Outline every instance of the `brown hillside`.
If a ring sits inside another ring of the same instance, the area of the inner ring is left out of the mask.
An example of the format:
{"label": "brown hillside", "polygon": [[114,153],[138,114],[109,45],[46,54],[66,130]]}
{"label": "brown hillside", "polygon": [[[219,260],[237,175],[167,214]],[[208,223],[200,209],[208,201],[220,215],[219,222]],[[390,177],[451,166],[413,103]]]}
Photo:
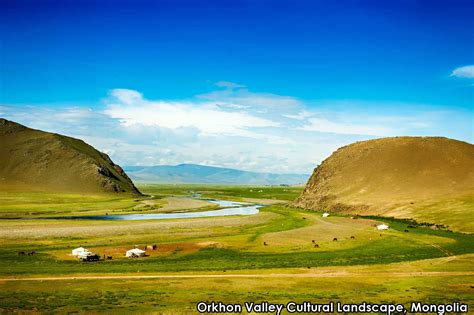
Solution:
{"label": "brown hillside", "polygon": [[412,218],[422,221],[455,225],[472,228],[472,222],[460,223],[464,221],[471,221],[474,214],[474,146],[468,143],[440,137],[395,137],[359,142],[340,148],[315,169],[302,194],[295,202],[296,206],[310,209]]}
{"label": "brown hillside", "polygon": [[0,118],[0,191],[34,191],[57,192],[86,193],[101,193],[120,192],[138,195],[141,194],[120,166],[114,164],[107,155],[98,151],[81,140],[28,128],[22,125]]}

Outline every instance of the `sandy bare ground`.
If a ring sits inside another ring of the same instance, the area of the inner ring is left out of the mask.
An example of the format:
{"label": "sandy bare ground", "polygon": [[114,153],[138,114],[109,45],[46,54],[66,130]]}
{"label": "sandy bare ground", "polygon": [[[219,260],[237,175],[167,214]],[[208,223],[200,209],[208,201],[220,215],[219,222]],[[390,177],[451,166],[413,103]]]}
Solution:
{"label": "sandy bare ground", "polygon": [[80,276],[45,277],[5,278],[0,278],[0,281],[50,281],[73,280],[128,279],[157,279],[180,278],[292,278],[296,277],[301,278],[341,278],[364,277],[441,277],[464,276],[474,276],[474,272],[465,271],[463,272],[390,272],[366,273],[342,272],[320,273],[286,274],[281,273],[265,274],[188,274],[144,275],[102,275]]}
{"label": "sandy bare ground", "polygon": [[187,229],[191,226],[195,229],[201,229],[217,227],[226,227],[263,224],[276,216],[274,213],[261,213],[252,216],[226,217],[216,217],[211,220],[207,218],[174,219],[142,221],[90,221],[86,222],[78,221],[29,221],[23,220],[0,222],[0,240],[37,239],[52,237],[63,237],[79,235],[83,237],[94,236],[98,236],[117,235],[129,233],[140,234],[164,232],[168,233],[172,230],[178,229]]}
{"label": "sandy bare ground", "polygon": [[[213,206],[214,204],[204,200],[200,200],[196,199],[179,197],[166,197],[165,199],[159,200],[148,199],[141,201],[141,205],[136,206],[135,208],[140,208],[144,206],[153,206],[158,205],[162,206],[158,209],[153,209],[153,212],[168,212],[178,210],[184,210],[195,209],[209,206]],[[162,203],[164,200],[166,204],[162,205]]]}

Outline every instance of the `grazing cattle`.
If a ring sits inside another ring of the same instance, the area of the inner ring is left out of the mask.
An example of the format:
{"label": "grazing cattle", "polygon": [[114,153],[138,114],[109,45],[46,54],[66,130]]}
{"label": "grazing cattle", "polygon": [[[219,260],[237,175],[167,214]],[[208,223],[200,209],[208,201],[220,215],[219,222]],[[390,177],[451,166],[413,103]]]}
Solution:
{"label": "grazing cattle", "polygon": [[409,232],[409,230],[407,229],[405,229],[404,232]]}
{"label": "grazing cattle", "polygon": [[355,239],[355,236],[351,236],[350,239]]}
{"label": "grazing cattle", "polygon": [[107,260],[112,260],[112,256],[107,256]]}
{"label": "grazing cattle", "polygon": [[157,246],[156,244],[152,245],[148,245],[144,248],[147,249],[154,250],[158,247]]}
{"label": "grazing cattle", "polygon": [[154,245],[153,243],[152,248],[154,251],[157,247],[157,245],[155,244]]}
{"label": "grazing cattle", "polygon": [[96,254],[92,254],[94,255],[82,256],[80,257],[80,261],[85,262],[98,262],[100,260],[100,256]]}
{"label": "grazing cattle", "polygon": [[303,220],[306,220],[306,217],[302,217]]}
{"label": "grazing cattle", "polygon": [[18,256],[24,256],[25,254],[25,252],[24,251],[20,251],[19,253],[18,251]]}
{"label": "grazing cattle", "polygon": [[307,269],[311,269],[310,265],[309,267],[308,265]]}
{"label": "grazing cattle", "polygon": [[316,244],[315,243],[314,248],[319,248],[319,246],[320,245]]}
{"label": "grazing cattle", "polygon": [[31,256],[35,254],[37,252],[34,251],[32,251],[28,253],[28,256]]}
{"label": "grazing cattle", "polygon": [[333,238],[333,241],[338,241],[338,239],[337,238]]}
{"label": "grazing cattle", "polygon": [[266,246],[269,245],[265,242],[263,243],[265,247]]}
{"label": "grazing cattle", "polygon": [[315,243],[315,240],[312,240],[312,243]]}

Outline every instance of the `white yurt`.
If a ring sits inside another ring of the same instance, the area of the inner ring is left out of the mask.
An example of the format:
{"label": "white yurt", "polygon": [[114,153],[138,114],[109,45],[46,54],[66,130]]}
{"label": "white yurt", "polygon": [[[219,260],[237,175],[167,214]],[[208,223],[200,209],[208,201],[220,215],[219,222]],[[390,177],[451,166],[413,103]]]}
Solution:
{"label": "white yurt", "polygon": [[78,247],[80,248],[76,248],[72,250],[72,255],[75,256],[82,256],[88,253],[90,253],[90,251],[82,247]]}
{"label": "white yurt", "polygon": [[144,257],[146,253],[145,251],[137,248],[132,249],[127,251],[125,256],[128,257]]}
{"label": "white yurt", "polygon": [[385,224],[379,224],[381,225],[377,225],[377,229],[380,230],[388,230],[389,228],[389,226]]}
{"label": "white yurt", "polygon": [[322,217],[328,217],[330,214],[326,212],[322,214]]}

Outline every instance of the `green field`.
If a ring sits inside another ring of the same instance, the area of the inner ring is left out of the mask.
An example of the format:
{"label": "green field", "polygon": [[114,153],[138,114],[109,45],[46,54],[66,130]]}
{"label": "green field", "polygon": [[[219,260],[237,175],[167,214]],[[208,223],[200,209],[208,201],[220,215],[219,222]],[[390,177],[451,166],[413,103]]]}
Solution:
{"label": "green field", "polygon": [[[437,303],[459,301],[472,305],[474,301],[474,266],[474,236],[406,221],[374,217],[331,216],[323,219],[321,213],[288,207],[286,201],[293,200],[302,191],[302,187],[274,187],[179,185],[146,185],[139,188],[149,196],[141,198],[119,198],[108,195],[96,196],[63,195],[20,193],[0,194],[0,310],[6,312],[28,311],[37,312],[126,312],[195,313],[195,303],[201,300],[242,303],[246,301],[262,301],[281,302],[309,300],[320,303],[330,301],[355,302],[359,301],[408,303],[414,300]],[[204,218],[128,221],[72,220],[43,220],[42,217],[76,215],[189,211],[217,209],[205,201],[181,197],[197,195],[207,198],[256,202],[266,204],[257,215]],[[81,263],[70,255],[72,249],[81,246],[114,259],[93,263]],[[125,250],[157,243],[157,250],[147,250],[148,257],[129,259],[124,257]],[[383,222],[391,228],[380,233],[374,226]],[[34,255],[18,255],[32,251]]]}

